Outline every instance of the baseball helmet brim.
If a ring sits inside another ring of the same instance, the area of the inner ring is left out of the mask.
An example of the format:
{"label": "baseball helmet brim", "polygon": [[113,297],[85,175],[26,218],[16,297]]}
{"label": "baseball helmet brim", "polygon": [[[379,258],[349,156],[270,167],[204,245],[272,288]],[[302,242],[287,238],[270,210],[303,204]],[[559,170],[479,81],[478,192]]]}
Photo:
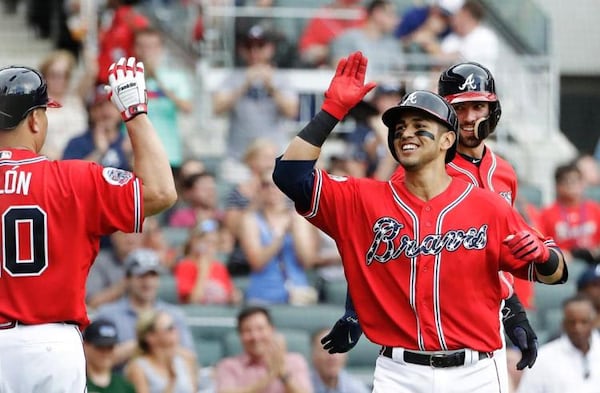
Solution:
{"label": "baseball helmet brim", "polygon": [[444,97],[450,104],[455,104],[459,103],[476,101],[489,102],[494,102],[498,101],[496,94],[487,92],[470,91],[468,92],[448,95]]}
{"label": "baseball helmet brim", "polygon": [[49,97],[48,102],[46,105],[47,108],[60,108],[63,106],[59,102]]}

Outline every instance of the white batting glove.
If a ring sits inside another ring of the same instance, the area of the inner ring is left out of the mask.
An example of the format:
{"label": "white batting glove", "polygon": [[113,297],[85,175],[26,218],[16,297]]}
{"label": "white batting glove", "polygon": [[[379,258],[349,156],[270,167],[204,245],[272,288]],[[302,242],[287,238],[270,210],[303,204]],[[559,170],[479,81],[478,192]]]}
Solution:
{"label": "white batting glove", "polygon": [[133,56],[126,59],[121,57],[118,62],[112,64],[109,68],[109,86],[106,87],[109,92],[109,98],[114,103],[121,113],[122,117],[125,122],[130,120],[141,113],[147,113],[147,95],[144,74],[144,66],[142,62],[137,62]]}

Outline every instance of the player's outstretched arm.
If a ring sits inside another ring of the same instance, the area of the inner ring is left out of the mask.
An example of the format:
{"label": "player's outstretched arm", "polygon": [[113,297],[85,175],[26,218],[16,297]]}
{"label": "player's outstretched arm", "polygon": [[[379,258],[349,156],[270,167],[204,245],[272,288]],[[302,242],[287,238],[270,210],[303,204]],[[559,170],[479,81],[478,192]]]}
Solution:
{"label": "player's outstretched arm", "polygon": [[312,190],[313,180],[312,174],[315,163],[320,154],[322,145],[335,126],[369,91],[375,87],[375,83],[364,83],[367,64],[367,58],[363,56],[361,52],[354,52],[347,58],[341,59],[328,89],[325,93],[325,99],[320,112],[308,123],[292,141],[281,158],[277,159],[273,175],[274,182],[290,199],[294,201],[298,210],[303,211],[309,208]]}
{"label": "player's outstretched arm", "polygon": [[292,141],[284,153],[282,160],[316,160],[319,156],[322,145],[337,123],[343,119],[349,111],[353,107],[376,85],[372,82],[365,84],[365,78],[368,60],[359,52],[355,52],[340,60],[337,66],[335,74],[328,89],[325,93],[325,97],[321,110]]}
{"label": "player's outstretched arm", "polygon": [[521,353],[521,358],[517,365],[517,370],[522,370],[526,367],[531,368],[537,359],[538,342],[536,333],[531,326],[527,317],[525,310],[515,293],[510,298],[506,299],[502,312],[504,329],[507,335],[513,344],[518,347]]}
{"label": "player's outstretched arm", "polygon": [[143,62],[136,62],[135,58],[131,57],[127,59],[122,58],[116,63],[112,64],[109,69],[109,79],[110,99],[120,111],[130,137],[133,151],[134,173],[142,180],[143,188],[144,215],[148,216],[161,212],[174,204],[177,198],[173,177],[167,155],[157,134],[147,115],[147,97],[145,83]]}

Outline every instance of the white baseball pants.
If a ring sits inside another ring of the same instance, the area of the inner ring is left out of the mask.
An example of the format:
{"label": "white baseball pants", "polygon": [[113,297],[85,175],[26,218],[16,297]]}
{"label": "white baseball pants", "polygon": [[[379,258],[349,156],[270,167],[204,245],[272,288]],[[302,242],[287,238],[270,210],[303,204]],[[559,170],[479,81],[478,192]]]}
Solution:
{"label": "white baseball pants", "polygon": [[64,323],[54,323],[37,325],[21,325],[8,329],[0,330],[0,393],[82,393],[86,391],[86,370],[81,335],[77,326]]}
{"label": "white baseball pants", "polygon": [[506,373],[501,371],[501,367],[506,368],[506,363],[499,364],[501,360],[494,357],[475,361],[468,365],[456,367],[436,368],[429,366],[406,363],[402,357],[402,353],[398,350],[398,355],[394,355],[394,360],[383,356],[378,357],[374,374],[374,384],[373,393],[474,393],[508,393],[508,384]]}

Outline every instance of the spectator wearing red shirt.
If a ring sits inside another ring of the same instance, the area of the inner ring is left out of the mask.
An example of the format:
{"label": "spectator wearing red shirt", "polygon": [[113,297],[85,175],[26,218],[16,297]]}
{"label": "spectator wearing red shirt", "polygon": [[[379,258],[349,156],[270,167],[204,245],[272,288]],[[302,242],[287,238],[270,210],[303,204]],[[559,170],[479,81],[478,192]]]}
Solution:
{"label": "spectator wearing red shirt", "polygon": [[558,246],[564,251],[570,253],[572,257],[585,260],[590,263],[596,263],[600,258],[600,204],[591,200],[587,200],[583,197],[585,185],[582,174],[574,162],[567,165],[557,167],[555,171],[556,193],[556,201],[542,210],[539,218],[541,231],[546,235],[554,238]]}
{"label": "spectator wearing red shirt", "polygon": [[111,64],[119,59],[119,58],[133,56],[134,42],[135,32],[142,29],[149,27],[150,23],[148,19],[134,9],[134,6],[139,0],[108,0],[107,7],[114,10],[112,22],[108,28],[100,31],[99,35],[98,70],[97,83],[108,83],[108,69]]}
{"label": "spectator wearing red shirt", "polygon": [[[299,48],[301,60],[305,65],[318,67],[327,64],[329,59],[329,45],[333,39],[346,29],[360,27],[364,22],[366,15],[364,8],[359,0],[335,0],[330,4],[317,11],[316,16],[309,20],[299,40]],[[339,19],[334,17],[337,11],[350,11],[354,10],[358,12],[359,17],[356,19]]]}
{"label": "spectator wearing red shirt", "polygon": [[225,265],[216,259],[219,238],[217,221],[205,220],[199,224],[196,228],[192,229],[184,251],[186,257],[176,266],[175,271],[179,301],[183,303],[218,304],[230,304],[239,303],[241,296],[240,292],[235,288]]}

